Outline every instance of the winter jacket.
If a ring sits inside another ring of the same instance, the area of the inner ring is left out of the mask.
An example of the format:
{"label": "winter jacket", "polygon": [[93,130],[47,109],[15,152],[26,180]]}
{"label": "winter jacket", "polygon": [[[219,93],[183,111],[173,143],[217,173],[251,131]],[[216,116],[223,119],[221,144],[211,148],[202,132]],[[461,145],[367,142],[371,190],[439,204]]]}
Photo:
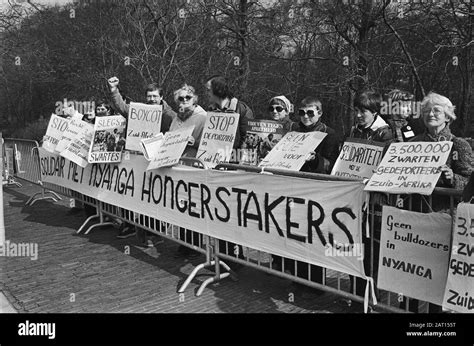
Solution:
{"label": "winter jacket", "polygon": [[371,141],[382,142],[388,145],[393,139],[393,135],[392,131],[390,127],[380,116],[376,116],[375,120],[370,126],[365,128],[361,128],[357,126],[353,126],[348,137],[362,139]]}
{"label": "winter jacket", "polygon": [[184,128],[191,127],[193,124],[195,127],[192,133],[192,137],[194,138],[194,143],[191,145],[187,145],[184,151],[182,156],[191,157],[196,157],[198,148],[200,143],[203,131],[207,116],[207,112],[200,106],[196,106],[192,115],[187,119],[183,121],[177,116],[174,118],[170,126],[169,130],[172,131]]}

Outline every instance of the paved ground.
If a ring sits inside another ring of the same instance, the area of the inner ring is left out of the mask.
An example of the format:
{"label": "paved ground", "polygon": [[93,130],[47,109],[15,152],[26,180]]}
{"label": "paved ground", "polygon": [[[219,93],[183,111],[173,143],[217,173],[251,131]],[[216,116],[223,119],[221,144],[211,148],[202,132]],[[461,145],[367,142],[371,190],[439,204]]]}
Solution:
{"label": "paved ground", "polygon": [[[229,279],[208,286],[200,297],[195,297],[195,291],[208,276],[200,275],[190,285],[184,295],[178,295],[177,290],[195,266],[204,260],[204,255],[189,261],[184,258],[175,258],[177,244],[168,240],[154,248],[140,248],[135,237],[122,240],[116,238],[116,230],[110,227],[98,229],[85,236],[74,234],[86,217],[83,212],[73,214],[66,202],[56,203],[42,200],[31,207],[24,207],[26,199],[38,190],[36,186],[24,184],[22,188],[8,187],[4,188],[4,200],[6,239],[16,243],[38,243],[38,257],[35,261],[27,257],[0,257],[0,290],[6,297],[10,304],[0,297],[0,312],[11,312],[11,304],[17,312],[51,312],[65,313],[74,312],[98,312],[223,313],[317,313],[358,312],[338,303],[339,298],[332,294],[301,296],[290,281],[246,267],[239,270],[239,280],[235,282]],[[125,253],[128,245],[131,254]],[[291,293],[295,293],[292,302]]]}

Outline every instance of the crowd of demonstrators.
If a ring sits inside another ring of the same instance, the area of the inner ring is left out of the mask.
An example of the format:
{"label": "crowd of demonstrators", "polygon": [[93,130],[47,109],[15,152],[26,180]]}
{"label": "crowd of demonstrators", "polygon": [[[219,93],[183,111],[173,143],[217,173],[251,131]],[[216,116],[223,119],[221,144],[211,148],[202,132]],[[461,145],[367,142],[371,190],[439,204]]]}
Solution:
{"label": "crowd of demonstrators", "polygon": [[[386,102],[396,106],[389,109],[389,113],[381,112],[383,99],[379,93],[371,90],[366,90],[356,94],[354,100],[354,124],[346,134],[339,134],[321,120],[323,113],[323,104],[316,96],[307,96],[300,101],[295,111],[298,121],[291,120],[292,104],[286,96],[282,95],[273,97],[269,100],[267,113],[256,118],[275,121],[282,124],[285,132],[292,131],[307,133],[318,131],[327,134],[320,144],[311,152],[300,171],[329,175],[338,155],[344,140],[356,139],[383,144],[386,150],[392,142],[427,142],[450,141],[454,144],[446,164],[441,167],[442,173],[437,186],[464,189],[463,199],[469,202],[474,194],[473,156],[471,147],[467,141],[452,134],[449,125],[455,120],[454,107],[447,97],[431,92],[421,101],[421,114],[413,115],[414,94],[396,89],[387,94]],[[185,84],[173,93],[177,113],[163,99],[163,90],[155,84],[150,84],[146,90],[146,99],[148,104],[161,104],[163,108],[161,128],[162,133],[192,126],[195,126],[183,155],[187,157],[196,157],[208,113],[198,103],[198,95],[192,86]],[[245,142],[247,121],[254,118],[254,113],[247,104],[235,97],[225,77],[216,75],[207,79],[205,84],[209,105],[208,111],[224,113],[238,113],[240,117],[234,143],[234,149],[246,148],[250,144]],[[370,198],[375,210],[373,228],[369,232],[375,248],[371,248],[372,241],[363,234],[364,252],[364,267],[368,275],[371,259],[370,253],[373,253],[373,273],[376,277],[379,255],[381,229],[380,225],[382,206],[387,204],[386,195],[379,193],[373,193]],[[273,268],[286,271],[306,280],[310,274],[312,282],[323,283],[323,272],[321,267],[289,259],[282,260],[280,256],[272,255]],[[111,107],[127,118],[129,106],[123,99],[118,90],[118,78],[112,77],[109,81]],[[222,253],[244,259],[241,245],[220,241],[220,249]],[[88,115],[83,119],[93,124],[96,116],[109,116],[111,109],[105,101],[97,104],[94,115]],[[356,294],[363,297],[366,283],[363,279],[351,277],[351,287],[355,283]],[[194,244],[198,243],[199,235],[180,227],[180,240],[188,240],[192,237]],[[274,144],[270,136],[265,140],[261,140],[259,150],[267,152],[273,148]],[[197,253],[187,247],[179,246],[177,256],[192,256]],[[305,286],[299,285],[304,292],[319,294],[323,292],[314,289],[310,291]],[[133,230],[123,228],[124,234],[119,237],[127,237],[134,234]],[[418,307],[417,300],[411,300],[410,310],[416,311]],[[400,306],[406,306],[405,299]]]}

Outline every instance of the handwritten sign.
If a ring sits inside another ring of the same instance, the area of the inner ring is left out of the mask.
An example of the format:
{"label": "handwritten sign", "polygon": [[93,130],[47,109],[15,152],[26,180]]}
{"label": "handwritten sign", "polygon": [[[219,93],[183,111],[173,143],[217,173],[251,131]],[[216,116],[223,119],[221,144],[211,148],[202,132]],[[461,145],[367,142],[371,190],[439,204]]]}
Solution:
{"label": "handwritten sign", "polygon": [[382,213],[382,226],[380,246],[380,254],[378,276],[378,287],[390,291],[414,298],[441,305],[446,283],[450,249],[451,218],[448,214],[440,213],[430,213],[426,214],[402,210],[392,207],[384,206]]}
{"label": "handwritten sign", "polygon": [[452,250],[451,257],[449,263],[449,269],[443,303],[443,307],[455,311],[465,313],[474,313],[474,204],[460,203],[457,208],[456,219],[453,235]]}
{"label": "handwritten sign", "polygon": [[370,178],[376,169],[381,160],[382,160],[384,147],[383,144],[375,144],[360,140],[351,139],[345,142],[332,170],[331,175],[361,179]]}
{"label": "handwritten sign", "polygon": [[242,148],[242,155],[238,161],[242,164],[253,165],[257,165],[273,148],[287,132],[284,128],[283,123],[277,121],[267,120],[247,120],[246,135]]}
{"label": "handwritten sign", "polygon": [[59,142],[62,138],[64,133],[68,127],[69,120],[58,116],[52,113],[48,126],[46,133],[43,139],[42,147],[49,152],[54,153],[57,146]]}
{"label": "handwritten sign", "polygon": [[299,132],[291,132],[287,133],[261,162],[258,166],[262,167],[279,169],[297,171],[303,166],[310,152],[315,150],[316,147],[320,144],[327,134],[325,133],[316,131],[316,132],[301,133]]}
{"label": "handwritten sign", "polygon": [[186,128],[174,131],[170,131],[165,134],[163,142],[159,148],[159,150],[155,155],[151,157],[151,161],[146,170],[150,170],[174,165],[178,163],[180,159],[182,154],[185,149],[193,130],[195,126],[193,126]]}
{"label": "handwritten sign", "polygon": [[206,121],[197,154],[197,158],[198,158],[205,162],[208,167],[213,167],[222,162],[229,162],[232,155],[232,150],[239,121],[239,113],[224,113],[208,112]]}
{"label": "handwritten sign", "polygon": [[365,189],[367,191],[378,191],[392,193],[401,193],[405,194],[416,193],[427,195],[431,195],[441,174],[440,167],[446,163],[452,147],[452,142],[446,141],[441,142],[421,142],[399,143],[392,143],[375,172],[372,176]]}
{"label": "handwritten sign", "polygon": [[160,133],[161,129],[162,109],[162,105],[151,105],[139,103],[135,103],[131,102],[129,108],[127,132],[126,149],[136,151],[140,151],[141,147],[140,143],[142,139],[150,138]]}
{"label": "handwritten sign", "polygon": [[88,158],[89,163],[116,162],[120,162],[122,152],[125,147],[125,130],[126,122],[125,118],[119,115],[117,116],[97,117],[94,128],[94,134]]}
{"label": "handwritten sign", "polygon": [[57,153],[63,152],[78,134],[83,132],[84,128],[90,128],[91,124],[88,123],[79,119],[72,118],[68,120],[68,126],[65,130],[61,139],[57,145],[55,149]]}
{"label": "handwritten sign", "polygon": [[160,147],[164,140],[164,136],[161,132],[158,135],[151,138],[141,140],[141,148],[143,153],[146,160],[151,161],[153,157],[155,157],[159,151]]}
{"label": "handwritten sign", "polygon": [[[88,163],[87,159],[89,150],[91,146],[91,142],[94,132],[94,128],[92,124],[85,123],[86,125],[79,128],[78,133],[75,135],[67,146],[60,154],[62,156],[82,167],[86,167]],[[71,121],[75,121],[72,118]]]}

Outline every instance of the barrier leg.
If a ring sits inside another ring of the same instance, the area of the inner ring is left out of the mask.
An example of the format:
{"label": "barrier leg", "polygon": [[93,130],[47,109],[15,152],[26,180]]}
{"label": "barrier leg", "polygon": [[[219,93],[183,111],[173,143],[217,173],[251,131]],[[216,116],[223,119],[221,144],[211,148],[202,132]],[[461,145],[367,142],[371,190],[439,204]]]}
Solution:
{"label": "barrier leg", "polygon": [[[24,204],[27,206],[31,206],[38,201],[43,200],[54,200],[52,201],[57,202],[62,199],[61,198],[60,196],[55,193],[51,191],[47,191],[46,192],[44,188],[42,188],[41,192],[36,193],[28,199],[28,201]],[[54,196],[45,195],[45,191],[46,193],[50,193]],[[36,197],[39,196],[41,197]]]}
{"label": "barrier leg", "polygon": [[76,233],[77,234],[81,232],[90,221],[94,219],[99,218],[99,222],[90,226],[84,233],[86,235],[93,229],[99,227],[111,225],[113,225],[113,222],[105,222],[103,211],[102,212],[100,201],[96,207],[97,209],[97,214],[90,217],[86,219],[86,220],[81,226]]}
{"label": "barrier leg", "polygon": [[210,245],[210,240],[208,236],[206,236],[206,260],[205,262],[200,264],[194,268],[192,272],[190,273],[185,281],[181,287],[179,288],[178,293],[183,293],[186,289],[187,287],[196,276],[197,274],[200,270],[213,265],[213,261],[210,260],[212,255],[212,248]]}

